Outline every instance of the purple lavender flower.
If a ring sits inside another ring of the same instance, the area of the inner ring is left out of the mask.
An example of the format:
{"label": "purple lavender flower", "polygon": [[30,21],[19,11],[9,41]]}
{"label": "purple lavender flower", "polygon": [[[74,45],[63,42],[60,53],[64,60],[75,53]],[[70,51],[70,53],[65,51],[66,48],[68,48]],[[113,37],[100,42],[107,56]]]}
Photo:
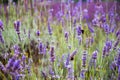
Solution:
{"label": "purple lavender flower", "polygon": [[71,65],[68,65],[67,69],[68,71],[67,80],[74,80],[74,71]]}
{"label": "purple lavender flower", "polygon": [[20,35],[20,28],[21,22],[18,20],[14,22],[14,27],[18,35],[19,33]]}
{"label": "purple lavender flower", "polygon": [[87,51],[84,51],[82,55],[82,67],[86,67],[86,63],[87,57]]}
{"label": "purple lavender flower", "polygon": [[110,34],[110,27],[106,22],[103,26],[104,30],[108,36],[109,32]]}
{"label": "purple lavender flower", "polygon": [[94,29],[91,25],[91,24],[87,22],[88,28],[92,34],[93,32],[94,34]]}
{"label": "purple lavender flower", "polygon": [[52,46],[49,53],[50,53],[50,61],[53,62],[55,61],[55,56],[54,47]]}
{"label": "purple lavender flower", "polygon": [[94,65],[94,68],[96,68],[96,63],[98,52],[97,50],[92,53],[92,57],[90,61],[90,66]]}
{"label": "purple lavender flower", "polygon": [[20,64],[21,60],[16,60],[13,65],[13,69],[14,71],[20,69]]}
{"label": "purple lavender flower", "polygon": [[26,57],[25,55],[22,55],[22,61],[25,61]]}
{"label": "purple lavender flower", "polygon": [[80,26],[78,26],[76,32],[77,30],[77,34],[79,37],[82,33],[82,30]]}
{"label": "purple lavender flower", "polygon": [[87,71],[83,70],[80,72],[80,77],[83,79],[85,79],[85,72]]}
{"label": "purple lavender flower", "polygon": [[84,19],[88,20],[89,18],[88,11],[89,10],[85,9],[83,11],[83,19]]}
{"label": "purple lavender flower", "polygon": [[37,37],[38,36],[40,35],[40,31],[38,29],[36,32]]}
{"label": "purple lavender flower", "polygon": [[120,65],[120,52],[118,52],[117,63],[118,68]]}
{"label": "purple lavender flower", "polygon": [[110,65],[110,69],[114,71],[114,69],[115,71],[117,66],[115,61],[113,61]]}
{"label": "purple lavender flower", "polygon": [[119,64],[118,71],[118,80],[120,80],[120,66]]}
{"label": "purple lavender flower", "polygon": [[118,39],[117,39],[114,44],[113,49],[115,50],[119,44],[120,40]]}
{"label": "purple lavender flower", "polygon": [[120,34],[120,30],[117,30],[116,35],[117,38]]}
{"label": "purple lavender flower", "polygon": [[1,30],[0,33],[0,42],[3,43],[4,43],[4,39],[3,38]]}
{"label": "purple lavender flower", "polygon": [[0,62],[0,71],[5,71],[5,69],[4,65]]}
{"label": "purple lavender flower", "polygon": [[96,51],[98,50],[94,51],[92,55],[92,59],[97,59],[97,57],[98,51]]}
{"label": "purple lavender flower", "polygon": [[3,23],[1,19],[0,22],[0,29],[3,31],[4,30],[3,25]]}
{"label": "purple lavender flower", "polygon": [[65,64],[66,69],[70,63],[70,54],[68,54]]}
{"label": "purple lavender flower", "polygon": [[52,29],[49,23],[48,24],[48,29],[49,35],[52,35]]}
{"label": "purple lavender flower", "polygon": [[70,60],[74,60],[74,56],[76,55],[77,51],[77,49],[73,51],[70,56]]}
{"label": "purple lavender flower", "polygon": [[49,74],[52,76],[56,75],[55,74],[52,68],[53,67],[49,67]]}
{"label": "purple lavender flower", "polygon": [[10,58],[6,66],[6,70],[7,68],[8,70],[12,68],[15,61],[15,57],[11,57],[13,58]]}
{"label": "purple lavender flower", "polygon": [[16,32],[18,35],[19,40],[21,41],[20,34],[20,28],[21,22],[18,20],[14,22],[14,27],[16,31]]}
{"label": "purple lavender flower", "polygon": [[38,47],[40,55],[41,54],[43,54],[43,46],[42,42],[40,42]]}
{"label": "purple lavender flower", "polygon": [[67,43],[68,41],[68,36],[69,36],[68,32],[65,32],[64,36],[66,40]]}

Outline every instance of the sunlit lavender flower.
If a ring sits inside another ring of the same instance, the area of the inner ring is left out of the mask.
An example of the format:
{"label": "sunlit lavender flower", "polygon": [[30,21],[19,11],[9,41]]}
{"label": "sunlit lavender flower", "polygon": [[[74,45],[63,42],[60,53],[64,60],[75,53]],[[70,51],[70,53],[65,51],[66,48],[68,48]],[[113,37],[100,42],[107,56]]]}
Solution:
{"label": "sunlit lavender flower", "polygon": [[0,29],[3,31],[4,30],[3,25],[3,23],[1,19],[0,22]]}
{"label": "sunlit lavender flower", "polygon": [[82,67],[86,67],[86,63],[87,57],[87,51],[84,51],[82,55]]}
{"label": "sunlit lavender flower", "polygon": [[50,61],[53,62],[55,61],[55,54],[53,45],[50,49],[50,53],[49,51],[50,57]]}

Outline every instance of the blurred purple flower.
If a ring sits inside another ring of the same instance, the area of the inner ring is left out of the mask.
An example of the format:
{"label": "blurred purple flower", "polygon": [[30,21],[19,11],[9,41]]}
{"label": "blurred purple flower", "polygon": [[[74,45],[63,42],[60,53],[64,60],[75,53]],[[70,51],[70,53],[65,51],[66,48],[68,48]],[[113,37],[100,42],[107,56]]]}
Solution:
{"label": "blurred purple flower", "polygon": [[20,69],[21,64],[20,66],[20,64],[21,60],[16,60],[13,65],[13,69],[14,71]]}
{"label": "blurred purple flower", "polygon": [[68,80],[74,80],[74,71],[71,65],[68,65],[67,70],[68,70],[67,79]]}
{"label": "blurred purple flower", "polygon": [[43,46],[42,42],[40,42],[38,47],[40,55],[41,54],[43,54]]}
{"label": "blurred purple flower", "polygon": [[106,23],[104,24],[103,25],[104,30],[108,36],[109,32],[110,34],[110,26]]}
{"label": "blurred purple flower", "polygon": [[67,43],[68,41],[68,36],[69,36],[68,32],[65,32],[64,36],[66,40]]}
{"label": "blurred purple flower", "polygon": [[0,29],[3,31],[4,30],[3,25],[3,23],[1,19],[0,22]]}
{"label": "blurred purple flower", "polygon": [[82,30],[80,26],[78,26],[76,30],[77,32],[77,36],[80,36],[82,34]]}
{"label": "blurred purple flower", "polygon": [[87,71],[83,70],[80,72],[80,77],[83,79],[85,79],[85,72]]}
{"label": "blurred purple flower", "polygon": [[50,49],[50,53],[49,51],[50,55],[50,61],[53,62],[55,61],[55,54],[53,45]]}
{"label": "blurred purple flower", "polygon": [[70,60],[74,60],[74,56],[76,55],[77,51],[77,49],[73,51],[70,56]]}
{"label": "blurred purple flower", "polygon": [[84,51],[82,55],[82,67],[86,67],[86,63],[87,57],[87,51]]}
{"label": "blurred purple flower", "polygon": [[6,64],[6,69],[10,70],[12,68],[15,61],[15,57],[13,57],[9,59],[7,65]]}
{"label": "blurred purple flower", "polygon": [[66,69],[69,65],[70,63],[70,54],[68,54],[65,64]]}
{"label": "blurred purple flower", "polygon": [[49,35],[52,35],[52,29],[49,23],[48,24],[48,29]]}
{"label": "blurred purple flower", "polygon": [[38,29],[36,32],[37,37],[38,36],[40,35],[40,31]]}
{"label": "blurred purple flower", "polygon": [[4,41],[1,30],[0,33],[0,42],[4,44],[5,41]]}
{"label": "blurred purple flower", "polygon": [[21,22],[18,20],[14,22],[14,27],[18,35],[19,33],[20,35],[20,28]]}

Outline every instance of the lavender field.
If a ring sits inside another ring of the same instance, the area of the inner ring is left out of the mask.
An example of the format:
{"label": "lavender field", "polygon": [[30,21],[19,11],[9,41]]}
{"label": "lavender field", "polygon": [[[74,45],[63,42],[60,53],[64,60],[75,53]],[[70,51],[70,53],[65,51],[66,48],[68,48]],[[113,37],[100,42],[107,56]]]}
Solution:
{"label": "lavender field", "polygon": [[110,0],[103,1],[101,0],[45,0],[0,0],[0,80],[120,80],[120,1]]}

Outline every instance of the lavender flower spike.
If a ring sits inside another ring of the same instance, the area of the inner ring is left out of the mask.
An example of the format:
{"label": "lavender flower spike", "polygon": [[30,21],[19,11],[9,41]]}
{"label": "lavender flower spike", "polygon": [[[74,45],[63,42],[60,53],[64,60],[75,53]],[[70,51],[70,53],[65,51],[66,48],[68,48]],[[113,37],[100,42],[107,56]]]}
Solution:
{"label": "lavender flower spike", "polygon": [[2,20],[0,20],[0,28],[3,32],[4,31],[3,24]]}

